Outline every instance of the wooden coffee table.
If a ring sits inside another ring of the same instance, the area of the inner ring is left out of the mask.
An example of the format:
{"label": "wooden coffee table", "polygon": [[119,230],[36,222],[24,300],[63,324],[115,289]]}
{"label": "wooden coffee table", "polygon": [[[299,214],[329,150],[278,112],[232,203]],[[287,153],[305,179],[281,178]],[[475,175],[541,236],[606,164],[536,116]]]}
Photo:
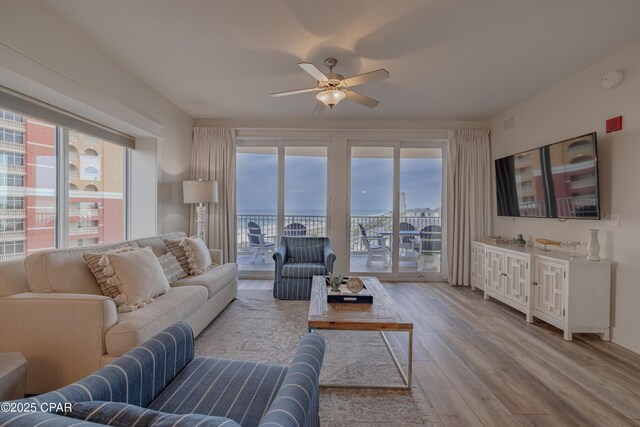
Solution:
{"label": "wooden coffee table", "polygon": [[[326,387],[405,389],[411,389],[412,373],[412,358],[413,324],[407,320],[396,304],[389,296],[376,277],[361,277],[374,299],[373,304],[343,303],[327,303],[327,289],[324,276],[314,276],[313,278],[308,319],[309,330],[316,329],[366,331],[380,331],[383,338],[404,381],[404,385],[368,385],[321,384]],[[392,349],[384,331],[408,332],[408,373],[404,371]]]}

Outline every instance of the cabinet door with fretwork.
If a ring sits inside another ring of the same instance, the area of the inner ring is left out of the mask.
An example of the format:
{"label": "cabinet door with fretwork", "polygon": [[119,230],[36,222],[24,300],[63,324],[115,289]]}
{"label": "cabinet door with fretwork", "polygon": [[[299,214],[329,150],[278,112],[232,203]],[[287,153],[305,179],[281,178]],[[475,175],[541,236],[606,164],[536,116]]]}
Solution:
{"label": "cabinet door with fretwork", "polygon": [[534,294],[534,311],[547,315],[562,322],[564,321],[564,316],[566,284],[566,274],[567,268],[564,264],[538,258],[535,262],[534,284],[533,288]]}
{"label": "cabinet door with fretwork", "polygon": [[503,278],[504,266],[504,252],[500,250],[495,251],[492,249],[487,247],[485,250],[485,262],[486,270],[485,291],[502,295],[504,294],[504,282]]}

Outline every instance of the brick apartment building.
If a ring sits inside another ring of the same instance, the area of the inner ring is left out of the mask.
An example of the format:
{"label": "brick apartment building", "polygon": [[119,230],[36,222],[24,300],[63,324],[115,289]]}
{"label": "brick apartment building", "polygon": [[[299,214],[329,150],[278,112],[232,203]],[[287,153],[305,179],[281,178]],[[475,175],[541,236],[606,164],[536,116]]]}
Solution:
{"label": "brick apartment building", "polygon": [[63,134],[58,127],[43,121],[0,109],[0,261],[20,258],[33,251],[60,246],[63,241],[70,247],[118,241],[124,238],[125,223],[124,200],[124,148],[75,131],[65,132],[69,140],[69,159],[68,171],[69,199],[66,237],[57,235],[64,228],[56,227],[56,222],[64,220],[57,215],[56,166],[56,144],[59,134]]}

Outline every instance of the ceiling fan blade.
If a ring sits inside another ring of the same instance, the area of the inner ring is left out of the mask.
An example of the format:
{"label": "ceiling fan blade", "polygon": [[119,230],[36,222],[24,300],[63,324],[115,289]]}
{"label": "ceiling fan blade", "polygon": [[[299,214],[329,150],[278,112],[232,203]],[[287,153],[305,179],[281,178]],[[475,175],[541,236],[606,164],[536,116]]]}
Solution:
{"label": "ceiling fan blade", "polygon": [[274,97],[279,97],[297,94],[312,92],[324,90],[322,88],[316,87],[315,88],[311,88],[303,89],[288,91],[283,92],[273,93],[269,96]]}
{"label": "ceiling fan blade", "polygon": [[390,77],[390,73],[384,69],[379,69],[377,70],[361,74],[347,78],[342,81],[346,86],[351,87],[374,81],[385,79]]}
{"label": "ceiling fan blade", "polygon": [[325,104],[318,100],[313,110],[312,114],[322,114],[324,111],[326,107]]}
{"label": "ceiling fan blade", "polygon": [[353,91],[346,91],[346,98],[361,104],[367,107],[372,108],[376,107],[380,102],[376,100],[363,95]]}
{"label": "ceiling fan blade", "polygon": [[318,81],[321,82],[326,82],[329,80],[328,79],[315,65],[311,63],[302,62],[298,64],[298,65]]}

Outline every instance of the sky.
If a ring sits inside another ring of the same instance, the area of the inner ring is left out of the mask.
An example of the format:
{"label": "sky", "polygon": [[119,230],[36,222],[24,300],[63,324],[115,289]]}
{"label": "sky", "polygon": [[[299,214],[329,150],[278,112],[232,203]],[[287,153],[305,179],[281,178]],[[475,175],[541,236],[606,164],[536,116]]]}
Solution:
{"label": "sky", "polygon": [[[320,157],[286,156],[285,161],[285,215],[303,214],[314,215],[326,215],[327,183],[327,159]],[[238,214],[275,214],[277,210],[277,155],[237,153],[237,162]],[[389,158],[353,158],[352,163],[352,196],[351,205],[354,214],[380,214],[392,210],[393,192],[393,160]],[[400,181],[401,190],[405,193],[407,208],[441,207],[442,160],[432,158],[416,159],[402,158],[401,163]]]}

